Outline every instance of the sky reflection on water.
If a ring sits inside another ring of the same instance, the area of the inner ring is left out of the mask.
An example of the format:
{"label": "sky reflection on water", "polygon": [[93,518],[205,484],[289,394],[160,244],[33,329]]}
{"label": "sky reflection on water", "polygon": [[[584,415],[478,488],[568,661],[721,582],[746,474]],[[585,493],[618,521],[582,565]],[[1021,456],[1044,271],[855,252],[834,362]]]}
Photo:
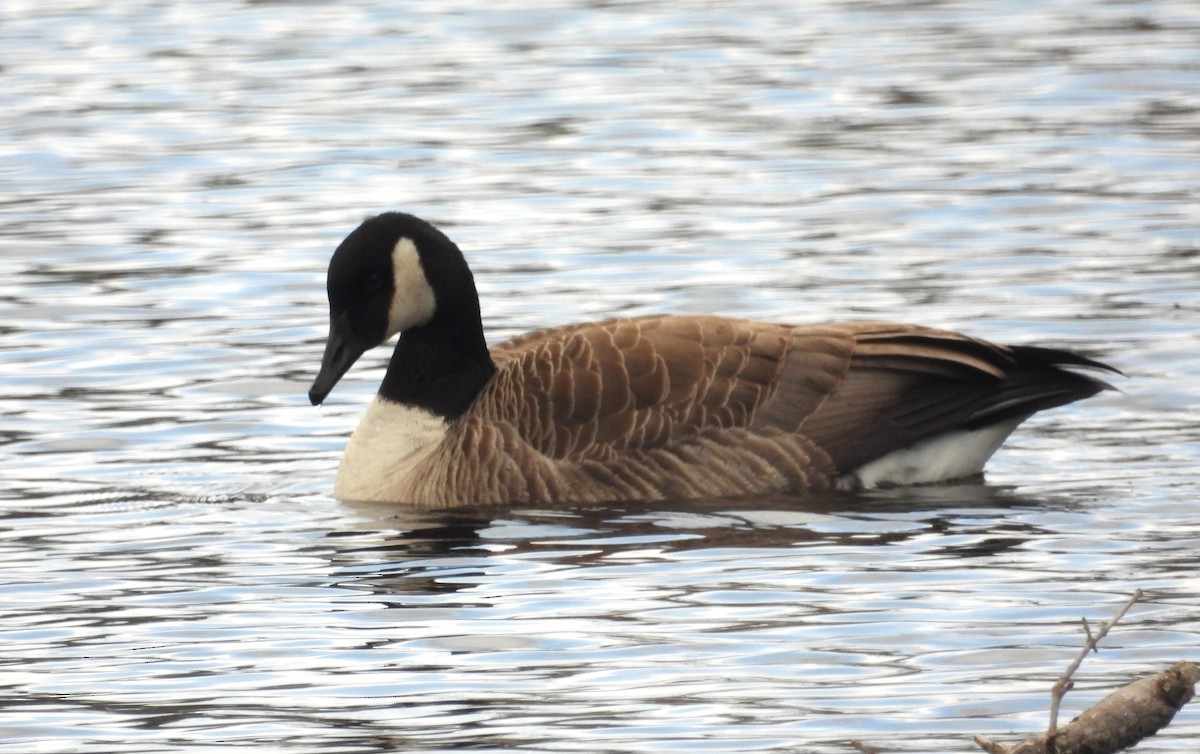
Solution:
{"label": "sky reflection on water", "polygon": [[[8,3],[0,14],[3,220],[0,224],[0,470],[1,751],[196,751],[228,745],[295,751],[846,751],[852,737],[890,751],[963,752],[973,732],[1010,740],[1043,727],[1049,685],[1080,647],[1079,617],[1102,621],[1138,586],[1148,594],[1084,667],[1067,714],[1132,678],[1194,655],[1200,633],[1197,520],[1200,275],[1197,117],[1200,14],[1191,2],[983,3],[547,3],[165,3]],[[1125,370],[1121,390],[1032,420],[991,463],[987,484],[820,498],[403,514],[344,506],[327,495],[343,442],[380,378],[385,353],[369,354],[321,410],[306,405],[325,330],[323,269],[336,242],[366,214],[395,207],[442,223],[473,262],[491,341],[531,328],[606,315],[706,311],[801,322],[857,318],[908,319],[1001,340],[1075,347]],[[1191,708],[1138,752],[1191,752],[1200,727]]]}

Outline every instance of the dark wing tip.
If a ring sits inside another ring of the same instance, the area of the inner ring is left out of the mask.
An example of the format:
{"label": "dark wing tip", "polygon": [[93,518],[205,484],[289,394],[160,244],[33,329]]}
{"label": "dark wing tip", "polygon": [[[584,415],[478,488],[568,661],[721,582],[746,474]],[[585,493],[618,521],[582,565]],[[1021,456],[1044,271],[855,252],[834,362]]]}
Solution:
{"label": "dark wing tip", "polygon": [[1106,363],[1090,358],[1069,350],[1031,346],[1009,346],[1009,349],[1018,363],[1028,366],[1043,367],[1052,367],[1071,366],[1104,371],[1120,375],[1126,376],[1122,371]]}

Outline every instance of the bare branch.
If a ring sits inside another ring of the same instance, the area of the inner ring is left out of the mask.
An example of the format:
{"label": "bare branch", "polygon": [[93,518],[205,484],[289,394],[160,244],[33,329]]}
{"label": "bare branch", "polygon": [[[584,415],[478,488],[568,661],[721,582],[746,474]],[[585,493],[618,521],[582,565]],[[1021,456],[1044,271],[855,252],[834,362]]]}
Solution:
{"label": "bare branch", "polygon": [[1081,652],[1053,686],[1050,724],[1047,731],[1013,746],[1005,746],[978,735],[974,736],[974,742],[989,754],[1114,754],[1135,745],[1147,736],[1153,735],[1170,723],[1176,712],[1194,696],[1196,683],[1200,681],[1200,667],[1184,660],[1155,675],[1142,678],[1120,688],[1061,728],[1057,728],[1057,714],[1062,697],[1073,685],[1072,676],[1090,651],[1096,651],[1097,645],[1143,594],[1139,588],[1110,621],[1093,634],[1087,620],[1083,622],[1087,640]]}
{"label": "bare branch", "polygon": [[1061,677],[1056,681],[1051,691],[1051,704],[1049,722],[1047,733],[1048,740],[1054,741],[1057,731],[1057,720],[1061,702],[1066,693],[1073,687],[1072,676],[1086,657],[1089,651],[1097,651],[1096,647],[1108,632],[1144,594],[1140,589],[1136,589],[1130,598],[1111,620],[1102,626],[1097,633],[1093,635],[1084,618],[1084,626],[1087,637],[1083,649]]}
{"label": "bare branch", "polygon": [[1054,740],[1045,732],[1010,748],[1000,750],[995,754],[1113,754],[1125,750],[1169,724],[1178,710],[1193,697],[1196,682],[1200,679],[1200,668],[1189,662],[1181,661],[1158,674],[1141,678],[1117,690],[1058,730]]}
{"label": "bare branch", "polygon": [[973,741],[988,754],[1009,754],[1009,748],[980,735],[973,735]]}

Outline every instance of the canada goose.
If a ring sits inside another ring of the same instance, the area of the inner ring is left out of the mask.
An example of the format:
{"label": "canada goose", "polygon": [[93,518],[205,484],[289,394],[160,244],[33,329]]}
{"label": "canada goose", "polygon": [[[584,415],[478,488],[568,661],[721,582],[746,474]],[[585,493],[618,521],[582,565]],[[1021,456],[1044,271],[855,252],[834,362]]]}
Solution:
{"label": "canada goose", "polygon": [[654,316],[576,324],[531,332],[487,349],[474,279],[459,248],[433,225],[408,214],[386,213],[362,222],[336,249],[327,272],[330,330],[319,372],[308,395],[315,406],[364,352],[400,334],[381,386],[350,439],[338,469],[334,494],[341,499],[439,507],[478,503],[681,499],[828,488],[855,489],[942,481],[975,475],[1017,425],[1035,412],[1088,397],[1111,386],[1062,366],[1117,370],[1066,350],[998,345],[952,332],[889,322],[860,322],[800,327],[713,316]]}

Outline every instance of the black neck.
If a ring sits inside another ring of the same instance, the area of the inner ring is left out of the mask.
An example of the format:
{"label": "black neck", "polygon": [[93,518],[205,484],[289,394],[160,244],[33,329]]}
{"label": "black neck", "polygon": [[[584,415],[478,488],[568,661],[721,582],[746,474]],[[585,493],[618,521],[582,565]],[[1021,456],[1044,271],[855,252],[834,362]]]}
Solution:
{"label": "black neck", "polygon": [[450,422],[466,411],[476,396],[496,370],[486,346],[481,325],[478,319],[455,322],[451,317],[435,316],[434,320],[426,325],[403,332],[395,348],[379,391],[380,395],[389,400],[426,409]]}

